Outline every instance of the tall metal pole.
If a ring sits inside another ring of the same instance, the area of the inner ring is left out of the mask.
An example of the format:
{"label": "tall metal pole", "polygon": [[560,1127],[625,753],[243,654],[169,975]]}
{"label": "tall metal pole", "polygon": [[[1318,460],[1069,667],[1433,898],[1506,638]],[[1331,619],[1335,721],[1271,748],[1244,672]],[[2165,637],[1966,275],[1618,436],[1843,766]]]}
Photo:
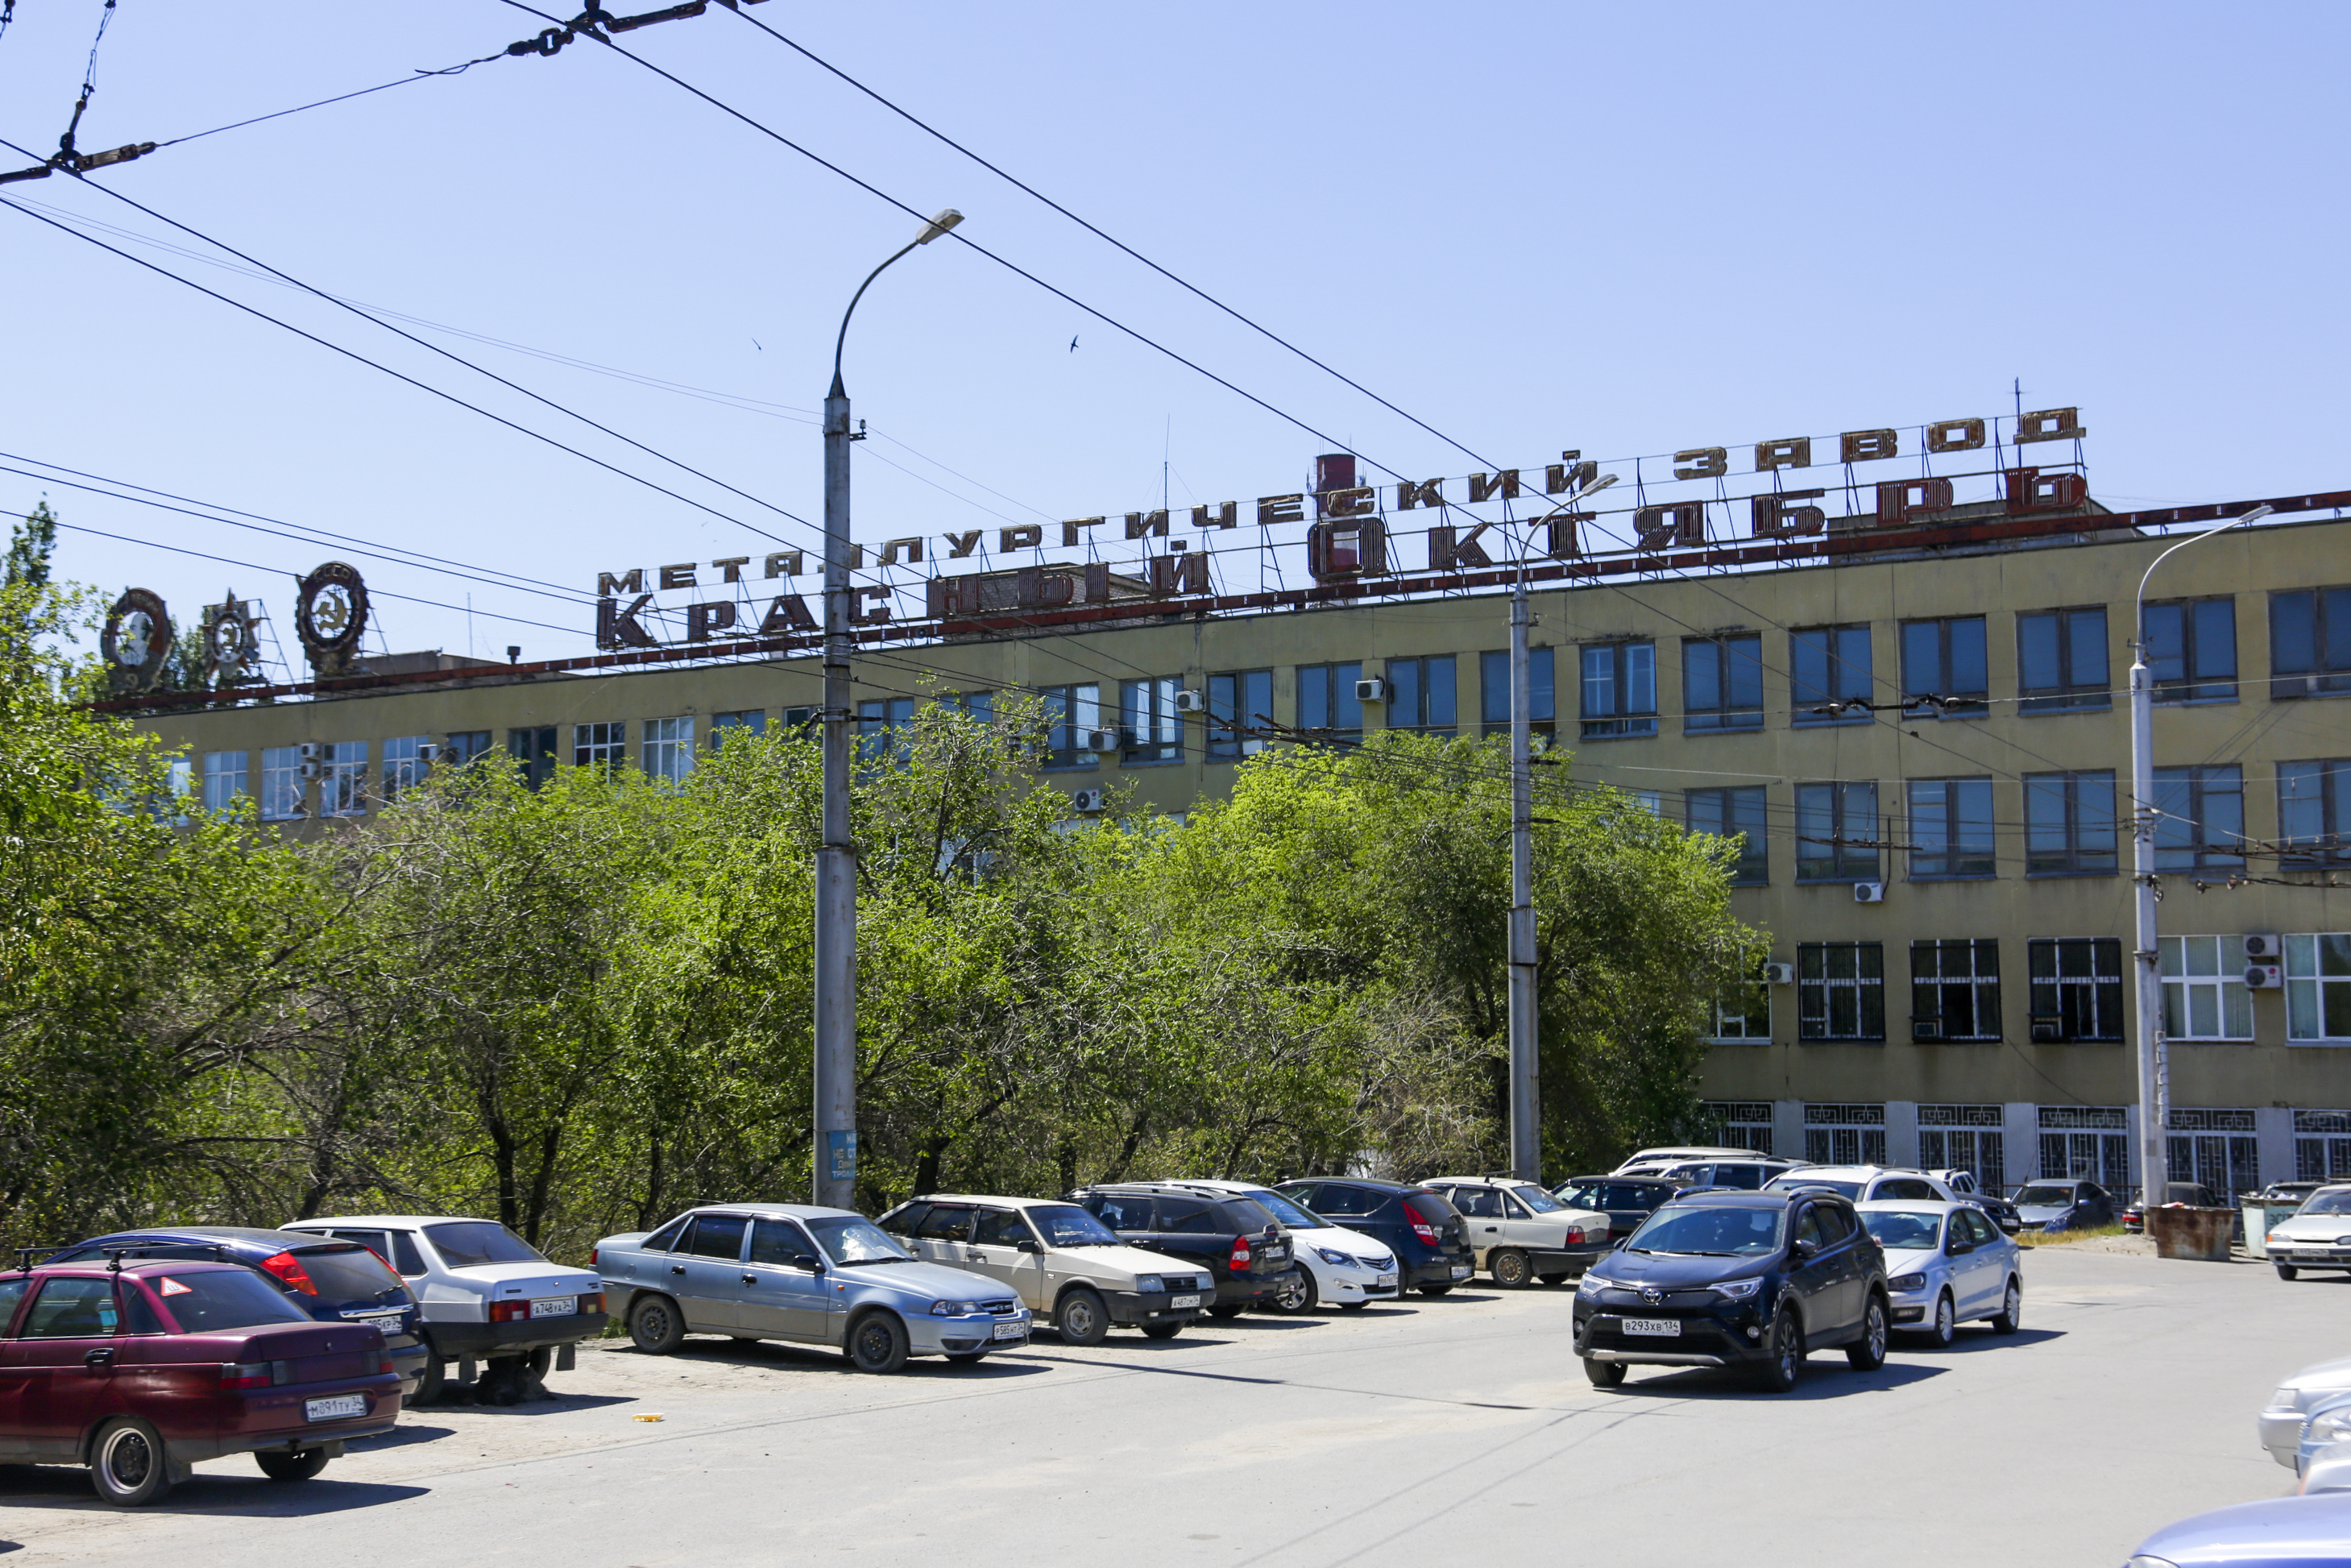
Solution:
{"label": "tall metal pole", "polygon": [[1529,629],[1531,614],[1521,549],[1520,573],[1513,590],[1510,615],[1511,794],[1511,904],[1509,932],[1509,1023],[1511,1172],[1520,1180],[1540,1183],[1541,1165],[1535,926],[1531,893],[1531,789]]}
{"label": "tall metal pole", "polygon": [[851,520],[850,404],[837,362],[834,379],[823,406],[824,476],[823,702],[821,711],[822,819],[816,870],[814,1096],[815,1153],[812,1201],[821,1207],[852,1208],[856,1172],[856,1029],[855,852],[850,831],[851,615],[849,567]]}

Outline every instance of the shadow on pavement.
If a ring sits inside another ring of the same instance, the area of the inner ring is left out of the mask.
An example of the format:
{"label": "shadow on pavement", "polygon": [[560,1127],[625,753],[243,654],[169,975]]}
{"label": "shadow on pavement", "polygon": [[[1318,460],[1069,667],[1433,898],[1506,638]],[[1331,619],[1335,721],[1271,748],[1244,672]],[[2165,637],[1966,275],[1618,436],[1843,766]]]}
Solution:
{"label": "shadow on pavement", "polygon": [[1948,1349],[1936,1346],[1930,1341],[1897,1333],[1892,1339],[1888,1355],[1920,1355],[1941,1356],[1991,1353],[2008,1348],[2029,1346],[2066,1337],[2063,1331],[2020,1327],[2016,1332],[2002,1336],[1979,1325],[1961,1325],[1958,1337]]}
{"label": "shadow on pavement", "polygon": [[327,1514],[394,1502],[425,1494],[426,1487],[337,1481],[330,1469],[319,1479],[298,1484],[274,1483],[255,1470],[250,1477],[202,1471],[170,1490],[162,1500],[135,1511],[118,1510],[97,1498],[86,1469],[76,1466],[9,1467],[0,1473],[0,1501],[11,1506],[58,1509],[102,1514],[116,1513],[238,1515],[279,1518]]}
{"label": "shadow on pavement", "polygon": [[1882,1392],[1915,1385],[1944,1375],[1941,1367],[1891,1361],[1872,1372],[1858,1372],[1844,1364],[1841,1353],[1831,1351],[1809,1357],[1794,1388],[1785,1393],[1766,1393],[1753,1386],[1740,1369],[1676,1369],[1642,1378],[1640,1366],[1629,1367],[1627,1380],[1613,1392],[1625,1396],[1667,1396],[1677,1398],[1729,1398],[1797,1401],[1835,1398]]}

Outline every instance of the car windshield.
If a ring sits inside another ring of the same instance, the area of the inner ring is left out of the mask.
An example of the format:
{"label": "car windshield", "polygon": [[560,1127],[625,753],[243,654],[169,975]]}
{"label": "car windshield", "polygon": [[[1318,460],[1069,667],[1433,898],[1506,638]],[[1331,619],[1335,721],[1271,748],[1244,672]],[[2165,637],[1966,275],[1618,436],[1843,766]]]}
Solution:
{"label": "car windshield", "polygon": [[1942,1216],[1930,1211],[1863,1211],[1860,1216],[1870,1235],[1886,1250],[1925,1250],[1938,1246]]}
{"label": "car windshield", "polygon": [[546,1259],[528,1243],[496,1222],[472,1220],[425,1226],[423,1232],[452,1269],[502,1263],[547,1262]]}
{"label": "car windshield", "polygon": [[305,1322],[311,1320],[283,1293],[248,1271],[201,1270],[150,1277],[152,1287],[183,1333],[199,1333],[287,1322]]}
{"label": "car windshield", "polygon": [[2074,1190],[2069,1186],[2039,1185],[2027,1186],[2021,1191],[2014,1201],[2021,1206],[2049,1207],[2069,1207],[2074,1200]]}
{"label": "car windshield", "polygon": [[2297,1214],[2320,1215],[2351,1214],[2351,1187],[2317,1193],[2311,1196],[2297,1211]]}
{"label": "car windshield", "polygon": [[870,1221],[859,1217],[814,1218],[806,1222],[831,1261],[841,1266],[912,1261],[911,1256]]}
{"label": "car windshield", "polygon": [[1057,1248],[1122,1245],[1116,1235],[1088,1211],[1071,1204],[1029,1208],[1027,1215],[1050,1245]]}
{"label": "car windshield", "polygon": [[1791,1175],[1775,1178],[1765,1190],[1779,1192],[1792,1191],[1800,1188],[1820,1188],[1834,1192],[1850,1200],[1859,1198],[1863,1184],[1858,1181],[1835,1180]]}
{"label": "car windshield", "polygon": [[1785,1210],[1778,1207],[1725,1207],[1669,1206],[1654,1212],[1626,1244],[1630,1251],[1717,1256],[1754,1256],[1778,1251]]}
{"label": "car windshield", "polygon": [[1534,1213],[1542,1214],[1559,1211],[1562,1206],[1547,1192],[1533,1185],[1521,1185],[1510,1189]]}
{"label": "car windshield", "polygon": [[1265,1208],[1285,1227],[1294,1229],[1315,1229],[1332,1228],[1332,1222],[1316,1215],[1291,1199],[1269,1190],[1256,1189],[1245,1195]]}

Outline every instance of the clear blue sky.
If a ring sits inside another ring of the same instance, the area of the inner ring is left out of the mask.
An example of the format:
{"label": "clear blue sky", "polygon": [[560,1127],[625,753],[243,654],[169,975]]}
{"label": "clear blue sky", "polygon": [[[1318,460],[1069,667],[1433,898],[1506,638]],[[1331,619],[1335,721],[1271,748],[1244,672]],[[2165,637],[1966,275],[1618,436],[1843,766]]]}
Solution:
{"label": "clear blue sky", "polygon": [[[1607,455],[2005,412],[2019,377],[2027,407],[2078,403],[2095,494],[2118,507],[2351,486],[2338,427],[2344,308],[2339,5],[817,7],[768,0],[754,15],[1450,435],[1506,462],[1535,463],[1568,445]],[[93,178],[329,290],[422,319],[743,401],[714,402],[428,330],[432,340],[800,516],[820,516],[819,402],[846,295],[911,223],[872,197],[592,43],[172,147]],[[7,212],[0,451],[590,590],[599,570],[756,553],[776,547]],[[918,251],[888,274],[852,333],[849,389],[877,435],[860,453],[856,532],[862,539],[1157,506],[1165,457],[1177,505],[1301,487],[1313,439],[952,243]],[[714,5],[705,16],[629,34],[624,42],[923,211],[954,205],[967,234],[1295,414],[1399,469],[1458,475],[1475,465],[1189,298]],[[79,140],[85,150],[181,134],[488,53],[542,25],[496,0],[443,0],[431,7],[120,0]],[[461,604],[473,592],[485,652],[518,643],[528,658],[591,652],[591,618],[577,605],[468,584],[341,550],[241,532],[47,486],[66,522],[256,562],[267,571],[68,533],[64,574],[115,590],[132,582],[193,617],[225,583],[267,605],[291,646],[291,575],[348,553],[376,588]],[[133,243],[124,247],[798,542],[812,532],[662,466],[376,329],[269,283]],[[45,153],[57,143],[100,13],[100,0],[24,0],[0,42],[0,136]],[[168,231],[63,178],[0,187],[0,195],[165,237]],[[467,646],[464,614],[380,600],[383,638],[394,648]],[[0,474],[0,507],[20,513],[46,487]]]}

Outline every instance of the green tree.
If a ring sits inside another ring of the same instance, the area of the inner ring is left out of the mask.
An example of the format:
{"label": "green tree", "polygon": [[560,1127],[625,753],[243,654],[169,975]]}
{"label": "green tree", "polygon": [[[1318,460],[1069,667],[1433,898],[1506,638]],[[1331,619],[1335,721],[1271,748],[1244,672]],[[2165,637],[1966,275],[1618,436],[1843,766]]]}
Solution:
{"label": "green tree", "polygon": [[57,521],[45,497],[37,503],[36,507],[14,527],[4,567],[0,567],[0,583],[37,590],[47,588],[50,580],[50,559],[55,548]]}

